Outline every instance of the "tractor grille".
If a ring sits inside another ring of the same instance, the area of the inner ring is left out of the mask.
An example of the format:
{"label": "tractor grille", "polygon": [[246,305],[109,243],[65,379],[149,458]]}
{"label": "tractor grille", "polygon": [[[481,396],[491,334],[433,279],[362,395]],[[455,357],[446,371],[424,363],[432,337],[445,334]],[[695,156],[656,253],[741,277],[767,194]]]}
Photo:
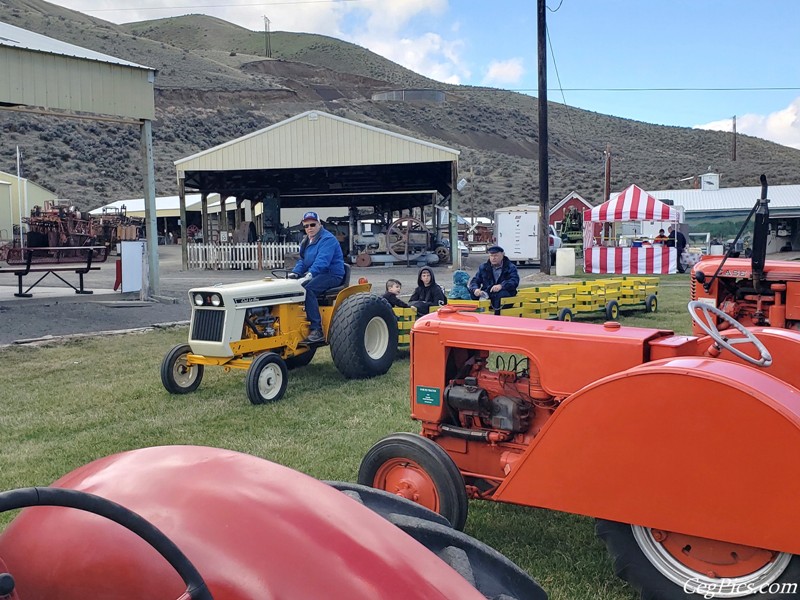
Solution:
{"label": "tractor grille", "polygon": [[195,311],[191,335],[191,340],[221,342],[222,340],[225,314],[225,310],[208,310],[196,309]]}

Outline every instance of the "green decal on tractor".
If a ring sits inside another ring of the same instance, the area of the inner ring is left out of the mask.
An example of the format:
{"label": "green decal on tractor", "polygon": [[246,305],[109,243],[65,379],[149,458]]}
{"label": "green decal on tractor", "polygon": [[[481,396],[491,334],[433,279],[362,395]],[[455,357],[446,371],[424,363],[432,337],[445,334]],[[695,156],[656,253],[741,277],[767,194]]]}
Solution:
{"label": "green decal on tractor", "polygon": [[441,403],[441,393],[439,388],[435,388],[423,386],[416,386],[416,403],[432,406],[439,406]]}

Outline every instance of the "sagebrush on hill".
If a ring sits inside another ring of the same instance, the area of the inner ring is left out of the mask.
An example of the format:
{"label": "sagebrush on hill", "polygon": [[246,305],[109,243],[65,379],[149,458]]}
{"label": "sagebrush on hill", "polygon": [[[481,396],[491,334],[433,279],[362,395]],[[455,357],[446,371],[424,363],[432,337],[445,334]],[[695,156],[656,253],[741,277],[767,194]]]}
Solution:
{"label": "sagebrush on hill", "polygon": [[[153,128],[158,196],[178,194],[173,161],[268,126],[307,110],[316,109],[458,149],[460,175],[471,180],[461,197],[461,213],[487,217],[495,207],[538,201],[538,121],[537,98],[497,89],[449,85],[432,81],[354,44],[319,35],[276,32],[271,37],[272,61],[263,57],[263,35],[211,17],[197,15],[117,25],[38,0],[8,0],[0,5],[0,21],[157,69],[156,88],[156,118]],[[612,153],[612,191],[634,183],[649,189],[669,189],[685,186],[678,179],[712,170],[721,173],[723,186],[756,185],[759,173],[767,173],[773,185],[796,183],[800,164],[800,151],[739,134],[736,161],[731,161],[731,134],[649,124],[603,115],[554,103],[549,104],[549,184],[551,205],[573,190],[597,204],[603,196],[605,146],[610,145]],[[25,176],[88,210],[117,199],[141,197],[143,190],[138,127],[0,112],[0,171],[16,172],[16,146],[22,151]],[[447,92],[444,104],[372,101],[373,93],[404,87],[437,88]]]}

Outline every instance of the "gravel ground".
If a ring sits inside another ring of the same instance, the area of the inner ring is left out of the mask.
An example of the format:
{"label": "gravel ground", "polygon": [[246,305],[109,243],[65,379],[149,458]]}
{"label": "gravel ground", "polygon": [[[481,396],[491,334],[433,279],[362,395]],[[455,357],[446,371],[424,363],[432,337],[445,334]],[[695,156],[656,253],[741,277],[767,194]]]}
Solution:
{"label": "gravel ground", "polygon": [[[180,248],[176,246],[159,247],[160,295],[164,302],[141,302],[136,294],[123,294],[111,292],[115,277],[115,267],[113,257],[101,269],[85,275],[85,288],[95,290],[95,294],[80,296],[65,288],[64,295],[52,298],[37,297],[37,287],[32,290],[34,297],[29,299],[13,298],[16,279],[12,276],[0,277],[0,346],[43,337],[105,332],[147,327],[160,324],[188,321],[191,311],[188,301],[188,290],[198,286],[256,279],[269,272],[249,271],[205,271],[201,270],[181,271]],[[373,285],[373,290],[383,294],[387,278],[399,279],[403,285],[403,294],[407,299],[416,285],[418,267],[393,266],[387,267],[374,266],[365,268],[352,267],[351,281],[365,276]],[[521,280],[525,283],[560,280],[561,278],[543,275],[535,268],[520,269]],[[449,289],[452,284],[452,270],[446,266],[433,267],[437,281]],[[480,263],[486,260],[486,254],[472,254],[466,260],[465,269],[473,275]],[[49,275],[46,285],[54,285],[50,280],[58,282]]]}

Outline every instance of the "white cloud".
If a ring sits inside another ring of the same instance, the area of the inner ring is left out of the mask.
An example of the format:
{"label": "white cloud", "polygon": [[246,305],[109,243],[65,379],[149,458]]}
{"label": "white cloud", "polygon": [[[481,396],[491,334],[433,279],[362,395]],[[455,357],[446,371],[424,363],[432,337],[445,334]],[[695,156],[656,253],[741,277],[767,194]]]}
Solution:
{"label": "white cloud", "polygon": [[[757,137],[795,148],[800,149],[800,97],[798,97],[785,108],[767,115],[747,114],[736,117],[737,132]],[[725,119],[695,126],[693,128],[722,131],[732,131],[732,119]]]}
{"label": "white cloud", "polygon": [[483,79],[483,84],[488,85],[501,85],[518,83],[523,77],[525,70],[522,58],[518,57],[503,61],[493,61],[491,62]]}

